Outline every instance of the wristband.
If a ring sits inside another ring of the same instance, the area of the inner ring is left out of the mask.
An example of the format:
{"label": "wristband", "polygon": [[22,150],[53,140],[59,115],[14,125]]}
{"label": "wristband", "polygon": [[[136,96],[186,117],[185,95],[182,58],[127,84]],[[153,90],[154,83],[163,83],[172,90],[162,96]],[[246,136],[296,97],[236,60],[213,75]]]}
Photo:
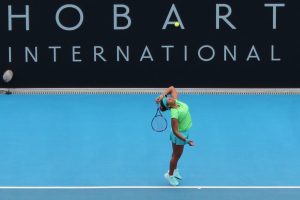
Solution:
{"label": "wristband", "polygon": [[191,140],[187,139],[185,140],[185,144],[189,144],[187,143]]}

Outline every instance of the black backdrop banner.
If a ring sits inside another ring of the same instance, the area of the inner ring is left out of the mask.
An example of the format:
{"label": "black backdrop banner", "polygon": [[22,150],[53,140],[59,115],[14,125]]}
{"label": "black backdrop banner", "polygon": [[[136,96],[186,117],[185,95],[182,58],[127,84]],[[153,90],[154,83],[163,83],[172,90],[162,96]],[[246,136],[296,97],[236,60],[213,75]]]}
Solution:
{"label": "black backdrop banner", "polygon": [[137,1],[129,0],[62,0],[58,1],[48,0],[0,0],[0,71],[2,75],[7,68],[13,70],[14,76],[11,82],[7,83],[0,81],[0,87],[165,87],[172,84],[178,87],[231,87],[235,88],[244,87],[254,88],[275,87],[300,87],[300,80],[299,75],[300,69],[300,2],[296,0],[284,1],[258,0],[244,1],[220,0],[216,1],[212,0],[190,1],[166,0]]}

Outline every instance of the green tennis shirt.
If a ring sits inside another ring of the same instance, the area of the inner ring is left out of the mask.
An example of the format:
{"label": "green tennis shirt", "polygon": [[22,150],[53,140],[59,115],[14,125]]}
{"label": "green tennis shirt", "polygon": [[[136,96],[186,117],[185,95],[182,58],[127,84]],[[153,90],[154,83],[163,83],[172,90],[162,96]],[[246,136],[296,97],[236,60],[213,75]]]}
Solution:
{"label": "green tennis shirt", "polygon": [[188,130],[190,129],[192,125],[192,121],[191,116],[190,114],[188,105],[178,100],[176,100],[176,105],[177,103],[178,108],[171,108],[170,113],[171,111],[171,118],[174,118],[178,120],[179,132],[183,132]]}

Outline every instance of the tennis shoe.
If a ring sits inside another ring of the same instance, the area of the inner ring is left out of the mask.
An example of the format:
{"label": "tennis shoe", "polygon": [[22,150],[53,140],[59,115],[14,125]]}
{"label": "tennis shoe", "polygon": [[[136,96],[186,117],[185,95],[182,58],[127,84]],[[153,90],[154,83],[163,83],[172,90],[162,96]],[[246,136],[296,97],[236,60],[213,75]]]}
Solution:
{"label": "tennis shoe", "polygon": [[182,176],[180,174],[178,169],[175,169],[174,171],[174,175],[177,179],[182,180]]}
{"label": "tennis shoe", "polygon": [[[179,180],[182,180],[182,176],[180,174],[178,169],[175,169],[174,172],[174,174],[173,174],[175,177],[176,178]],[[169,174],[169,169],[168,172]]]}
{"label": "tennis shoe", "polygon": [[170,176],[169,173],[165,173],[165,175],[164,175],[166,179],[170,184],[170,185],[175,186],[179,185],[179,183],[177,179],[174,175]]}

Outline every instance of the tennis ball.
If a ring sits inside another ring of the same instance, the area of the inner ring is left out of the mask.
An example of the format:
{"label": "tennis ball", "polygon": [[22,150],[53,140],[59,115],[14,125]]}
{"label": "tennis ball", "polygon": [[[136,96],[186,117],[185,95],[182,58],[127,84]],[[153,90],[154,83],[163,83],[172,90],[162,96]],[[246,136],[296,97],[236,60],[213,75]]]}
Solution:
{"label": "tennis ball", "polygon": [[179,27],[180,25],[180,23],[178,21],[174,23],[175,28],[176,27]]}
{"label": "tennis ball", "polygon": [[6,70],[3,75],[3,81],[7,83],[10,82],[13,77],[13,71],[11,70]]}

